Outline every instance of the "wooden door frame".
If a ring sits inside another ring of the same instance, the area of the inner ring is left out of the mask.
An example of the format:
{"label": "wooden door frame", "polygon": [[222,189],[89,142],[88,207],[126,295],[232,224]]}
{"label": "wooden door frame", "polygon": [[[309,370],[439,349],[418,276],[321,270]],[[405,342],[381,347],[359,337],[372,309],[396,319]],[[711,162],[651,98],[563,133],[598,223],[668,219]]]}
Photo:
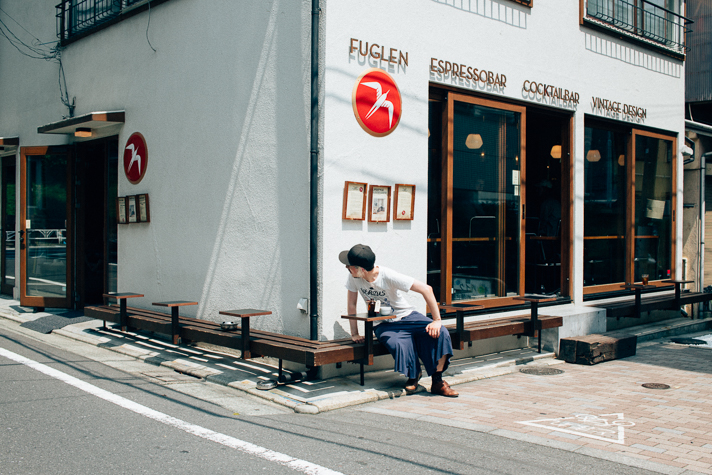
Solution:
{"label": "wooden door frame", "polygon": [[573,237],[574,181],[574,133],[575,127],[574,114],[570,114],[567,121],[563,120],[561,143],[562,143],[561,174],[562,179],[561,188],[561,223],[560,234],[561,257],[560,280],[560,294],[567,297],[572,295],[573,265],[572,250]]}
{"label": "wooden door frame", "polygon": [[[518,291],[519,295],[524,295],[525,251],[522,239],[525,233],[525,217],[524,212],[526,203],[524,189],[526,182],[526,106],[518,105],[447,91],[447,106],[444,114],[443,129],[444,127],[443,140],[444,144],[443,151],[441,217],[443,223],[441,231],[441,294],[438,298],[446,297],[443,303],[452,304],[452,220],[453,182],[454,102],[457,101],[495,109],[521,113],[519,126],[520,138],[520,195],[519,230],[520,246],[518,259],[520,263],[519,272]],[[488,307],[502,306],[516,303],[512,297],[497,297],[490,299],[478,299],[477,302]]]}
{"label": "wooden door frame", "polygon": [[[632,167],[631,173],[633,181],[633,187],[629,203],[631,234],[625,238],[631,242],[626,244],[631,250],[631,258],[627,261],[630,267],[627,276],[629,282],[634,282],[634,270],[635,226],[635,174],[636,152],[636,137],[639,136],[652,138],[671,142],[672,161],[671,166],[671,220],[670,247],[668,251],[670,254],[670,269],[671,275],[667,278],[675,278],[676,272],[676,261],[675,257],[677,229],[677,215],[676,211],[677,199],[677,137],[633,128],[631,136],[631,142],[632,154],[630,166]],[[661,282],[661,280],[655,281],[651,279],[650,283]]]}
{"label": "wooden door frame", "polygon": [[[19,185],[20,203],[20,224],[18,232],[22,235],[19,255],[20,261],[20,276],[15,276],[20,278],[20,301],[22,306],[39,307],[71,308],[73,304],[73,270],[74,266],[73,257],[73,245],[74,241],[72,205],[73,201],[72,172],[73,166],[71,149],[66,146],[42,146],[38,147],[20,147],[20,181]],[[27,178],[27,165],[26,160],[27,156],[47,155],[49,154],[65,154],[67,159],[66,186],[66,216],[67,220],[65,233],[66,243],[66,298],[61,298],[30,296],[26,295],[27,288],[26,281],[27,274],[26,261],[26,252],[27,238],[26,234]]]}

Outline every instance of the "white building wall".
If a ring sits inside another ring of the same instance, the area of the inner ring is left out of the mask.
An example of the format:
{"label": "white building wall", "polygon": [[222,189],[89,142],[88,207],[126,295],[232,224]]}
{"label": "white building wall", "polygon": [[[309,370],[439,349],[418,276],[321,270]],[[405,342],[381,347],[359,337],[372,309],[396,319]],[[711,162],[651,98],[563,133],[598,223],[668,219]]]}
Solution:
{"label": "white building wall", "polygon": [[[592,108],[593,96],[647,109],[647,118],[637,124],[681,135],[684,131],[684,72],[682,62],[579,24],[579,3],[568,0],[535,1],[532,9],[507,0],[482,0],[467,2],[456,0],[365,0],[347,5],[333,0],[327,6],[324,171],[325,195],[333,198],[324,206],[324,336],[344,336],[348,325],[338,317],[346,311],[345,271],[337,259],[338,252],[360,242],[371,245],[378,258],[376,262],[426,281],[427,161],[428,84],[445,84],[497,98],[516,100],[524,104],[547,104],[540,98],[522,91],[525,79],[552,85],[579,93],[581,103],[573,108],[566,104],[556,108],[574,111],[574,205],[573,299],[579,304],[583,297],[583,189],[584,115],[602,116]],[[356,79],[369,67],[387,69],[398,85],[404,102],[400,125],[392,134],[382,138],[369,136],[358,124],[352,111],[351,92]],[[362,181],[377,185],[416,184],[415,218],[412,222],[379,224],[341,220],[344,181]],[[508,79],[504,91],[495,91],[480,84],[430,72],[431,57],[505,75]],[[348,53],[351,38],[408,52],[409,63],[404,69]],[[411,294],[421,310],[425,309],[423,300]],[[678,245],[675,258],[678,263],[681,256]],[[678,200],[678,217],[683,204]],[[678,176],[683,168],[679,159]],[[678,218],[678,237],[682,220]]]}
{"label": "white building wall", "polygon": [[[274,315],[256,318],[253,324],[259,328],[309,337],[308,318],[296,309],[298,299],[309,295],[309,169],[311,1],[235,2],[231,0],[173,0],[151,8],[150,14],[143,12],[68,45],[62,55],[70,97],[76,96],[76,117],[93,111],[126,110],[126,123],[118,129],[120,153],[132,132],[141,132],[146,139],[149,157],[145,178],[138,185],[129,184],[119,164],[119,196],[146,193],[150,195],[151,223],[119,226],[118,290],[142,292],[146,296],[130,303],[150,309],[152,302],[172,300],[199,300],[200,306],[182,308],[182,314],[221,321],[218,311],[239,308],[267,308]],[[3,65],[0,80],[0,135],[19,134],[22,146],[67,142],[70,137],[37,135],[37,127],[60,119],[68,113],[58,100],[57,65],[20,56],[4,41],[0,41]],[[2,7],[47,42],[55,38],[55,2],[35,0],[2,1]]]}
{"label": "white building wall", "polygon": [[[271,309],[275,315],[256,319],[257,328],[308,337],[309,319],[295,308],[300,297],[309,297],[309,169],[311,1],[236,2],[229,0],[172,0],[153,8],[144,12],[69,45],[62,52],[69,96],[77,98],[75,115],[107,110],[126,110],[126,123],[110,133],[118,133],[120,149],[133,132],[142,132],[149,147],[147,175],[139,185],[131,185],[119,170],[119,195],[150,193],[151,224],[119,226],[119,291],[138,291],[147,296],[131,304],[148,308],[161,300],[198,300],[200,306],[183,308],[182,313],[219,321],[218,310],[250,307]],[[362,0],[358,2],[322,0],[324,66],[320,72],[323,88],[321,197],[321,338],[347,337],[348,325],[339,316],[346,311],[345,271],[336,256],[359,241],[373,246],[379,263],[426,281],[428,85],[445,84],[527,104],[542,104],[541,99],[522,92],[522,82],[532,80],[575,91],[582,102],[575,108],[559,107],[574,112],[574,301],[582,301],[584,115],[594,115],[593,96],[646,108],[648,116],[640,125],[680,134],[684,131],[684,87],[682,62],[579,24],[579,2],[568,0],[536,0],[532,9],[507,0]],[[0,41],[0,136],[20,135],[21,146],[67,143],[72,137],[37,134],[37,127],[59,120],[68,112],[59,100],[57,64],[22,57],[7,41]],[[348,52],[352,38],[408,52],[408,66],[389,69],[403,96],[403,114],[396,132],[381,139],[363,132],[353,115],[351,96],[355,81],[367,68],[383,66]],[[375,185],[416,184],[414,221],[382,224],[341,220],[344,181],[364,181]],[[1,7],[43,42],[55,40],[54,0],[4,0]],[[431,57],[507,75],[507,86],[499,92],[430,72]],[[425,306],[419,295],[409,295],[422,311]]]}

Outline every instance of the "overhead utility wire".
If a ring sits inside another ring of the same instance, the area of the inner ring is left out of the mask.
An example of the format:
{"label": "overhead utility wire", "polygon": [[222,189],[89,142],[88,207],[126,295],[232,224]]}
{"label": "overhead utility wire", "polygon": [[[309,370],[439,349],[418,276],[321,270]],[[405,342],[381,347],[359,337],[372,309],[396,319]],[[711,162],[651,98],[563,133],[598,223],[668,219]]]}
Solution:
{"label": "overhead utility wire", "polygon": [[33,59],[39,59],[56,62],[59,64],[58,80],[60,93],[60,100],[68,109],[69,113],[68,117],[73,117],[75,106],[75,97],[70,104],[69,98],[64,70],[61,58],[61,51],[59,43],[50,48],[44,46],[52,43],[43,43],[5,11],[0,7],[0,11],[4,14],[19,26],[33,38],[32,45],[28,44],[17,36],[7,25],[1,18],[0,21],[0,35],[4,36],[10,43],[14,47],[23,55]]}

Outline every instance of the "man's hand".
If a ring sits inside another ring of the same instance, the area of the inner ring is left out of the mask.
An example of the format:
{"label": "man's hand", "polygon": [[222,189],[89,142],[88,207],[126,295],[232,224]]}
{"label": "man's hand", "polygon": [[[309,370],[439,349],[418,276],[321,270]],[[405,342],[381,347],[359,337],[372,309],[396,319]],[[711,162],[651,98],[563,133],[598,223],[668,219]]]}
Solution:
{"label": "man's hand", "polygon": [[365,337],[357,334],[353,334],[355,335],[352,335],[352,340],[356,343],[364,343],[365,341]]}
{"label": "man's hand", "polygon": [[441,320],[435,320],[426,326],[426,330],[429,335],[434,338],[438,338],[441,330],[442,322]]}

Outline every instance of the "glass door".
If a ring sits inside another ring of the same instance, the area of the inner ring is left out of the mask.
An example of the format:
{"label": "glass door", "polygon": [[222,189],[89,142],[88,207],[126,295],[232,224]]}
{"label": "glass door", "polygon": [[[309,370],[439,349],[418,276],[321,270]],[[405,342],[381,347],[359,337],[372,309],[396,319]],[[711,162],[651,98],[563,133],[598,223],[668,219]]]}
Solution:
{"label": "glass door", "polygon": [[[593,127],[585,127],[584,171],[584,285],[589,287],[616,284],[626,281],[626,231],[629,218],[627,167],[628,159],[628,134],[621,130]],[[619,289],[620,285],[612,287],[600,287],[601,291]]]}
{"label": "glass door", "polygon": [[633,233],[634,256],[632,282],[640,282],[644,274],[648,275],[651,282],[671,278],[672,273],[673,228],[675,206],[673,189],[674,177],[673,157],[674,139],[664,136],[634,130],[633,136],[635,145],[635,176],[634,183],[635,193]]}
{"label": "glass door", "polygon": [[441,300],[449,302],[485,298],[517,296],[524,293],[524,249],[520,242],[524,232],[523,205],[524,153],[525,108],[452,93],[448,93],[446,152],[442,170],[442,215]]}
{"label": "glass door", "polygon": [[2,173],[1,202],[0,217],[1,221],[0,262],[0,291],[4,294],[12,296],[15,283],[15,266],[16,218],[16,170],[15,155],[2,158]]}
{"label": "glass door", "polygon": [[70,156],[66,149],[55,147],[22,147],[21,152],[20,254],[21,264],[20,301],[22,306],[43,307],[70,307],[72,294],[71,277],[71,215]]}

